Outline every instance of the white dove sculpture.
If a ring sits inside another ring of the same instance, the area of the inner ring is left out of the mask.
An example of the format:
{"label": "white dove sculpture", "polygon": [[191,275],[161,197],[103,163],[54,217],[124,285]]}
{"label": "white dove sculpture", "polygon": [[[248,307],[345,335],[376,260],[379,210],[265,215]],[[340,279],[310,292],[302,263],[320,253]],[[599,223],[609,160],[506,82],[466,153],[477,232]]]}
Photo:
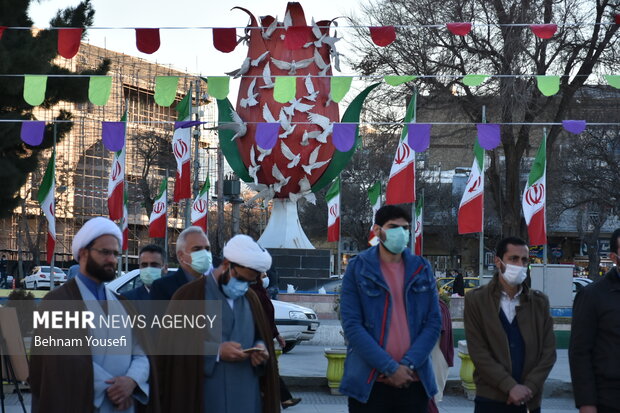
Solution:
{"label": "white dove sculpture", "polygon": [[278,168],[275,162],[272,168],[272,175],[278,182],[272,185],[275,192],[280,192],[281,188],[287,185],[290,179],[290,176],[286,177],[284,177],[284,176]]}
{"label": "white dove sculpture", "polygon": [[250,166],[248,170],[249,175],[253,178],[254,182],[254,184],[258,184],[257,172],[261,167],[261,165],[258,165],[256,161],[256,155],[254,145],[252,145],[250,152]]}
{"label": "white dove sculpture", "polygon": [[250,84],[247,91],[247,97],[240,100],[240,106],[244,108],[250,107],[254,106],[258,104],[258,101],[255,99],[260,95],[256,92],[254,92],[255,87],[257,79],[255,77]]}
{"label": "white dove sculpture", "polygon": [[277,28],[278,23],[277,16],[276,17],[273,21],[267,28],[262,30],[262,37],[266,40],[270,40],[271,37],[273,33]]}
{"label": "white dove sculpture", "polygon": [[237,78],[243,75],[249,71],[250,67],[251,60],[248,56],[243,62],[240,68],[236,70],[234,70],[230,72],[226,72],[227,75],[232,76],[234,77],[232,78]]}
{"label": "white dove sculpture", "polygon": [[266,51],[257,58],[253,60],[251,60],[251,66],[253,67],[257,67],[261,62],[270,52],[268,51]]}
{"label": "white dove sculpture", "polygon": [[307,175],[312,175],[312,170],[320,168],[331,161],[331,158],[325,161],[317,162],[317,161],[321,146],[319,145],[312,151],[309,157],[307,166],[302,164],[303,169]]}
{"label": "white dove sculpture", "polygon": [[286,139],[292,133],[293,133],[297,125],[291,125],[290,119],[285,114],[283,109],[281,109],[280,112],[278,121],[285,132],[279,135],[280,138]]}
{"label": "white dove sculpture", "polygon": [[296,99],[294,98],[288,102],[291,104],[282,108],[285,113],[291,117],[294,116],[295,111],[302,112],[307,112],[311,109],[314,108],[314,105],[310,105],[301,103],[302,98]]}
{"label": "white dove sculpture", "polygon": [[304,96],[304,99],[315,102],[316,98],[320,91],[316,91],[311,77],[312,76],[308,75],[305,78],[304,82],[308,95]]}
{"label": "white dove sculpture", "polygon": [[280,146],[282,153],[286,159],[290,161],[287,165],[288,170],[289,169],[294,168],[299,162],[301,158],[301,153],[297,154],[294,154],[291,150],[284,142],[285,141],[281,141]]}
{"label": "white dove sculpture", "polygon": [[282,70],[289,70],[288,75],[295,75],[297,70],[308,67],[312,63],[314,62],[314,58],[311,58],[298,61],[293,60],[290,62],[279,60],[272,57],[271,60],[275,66]]}
{"label": "white dove sculpture", "polygon": [[308,114],[308,120],[312,123],[320,126],[323,130],[316,138],[319,142],[323,143],[327,143],[327,136],[332,133],[333,129],[333,123],[325,116],[310,112]]}
{"label": "white dove sculpture", "polygon": [[264,68],[262,73],[262,77],[264,84],[264,85],[258,88],[265,89],[273,88],[275,84],[274,83],[271,76],[271,72],[269,64],[269,62],[267,62]]}

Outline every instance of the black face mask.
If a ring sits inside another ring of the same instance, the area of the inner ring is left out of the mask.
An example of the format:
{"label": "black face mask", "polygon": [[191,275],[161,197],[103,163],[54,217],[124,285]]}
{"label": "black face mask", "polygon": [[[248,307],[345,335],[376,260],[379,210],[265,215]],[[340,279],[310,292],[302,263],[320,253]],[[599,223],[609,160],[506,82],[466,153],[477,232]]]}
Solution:
{"label": "black face mask", "polygon": [[86,267],[86,272],[91,276],[102,282],[106,282],[111,281],[115,278],[116,270],[115,266],[109,265],[101,265],[96,262],[91,256],[90,251],[87,258]]}

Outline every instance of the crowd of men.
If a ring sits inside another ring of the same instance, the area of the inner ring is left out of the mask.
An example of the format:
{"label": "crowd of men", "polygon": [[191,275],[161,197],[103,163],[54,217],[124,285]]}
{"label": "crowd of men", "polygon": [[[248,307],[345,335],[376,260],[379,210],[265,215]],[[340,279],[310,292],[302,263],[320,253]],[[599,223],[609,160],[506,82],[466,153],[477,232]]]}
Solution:
{"label": "crowd of men", "polygon": [[[30,367],[33,412],[156,412],[273,413],[298,403],[299,399],[282,398],[274,346],[277,332],[260,277],[273,265],[270,254],[247,235],[236,235],[224,245],[222,261],[214,266],[208,238],[200,227],[188,227],[178,236],[176,254],[180,269],[168,276],[163,249],[152,244],[142,248],[139,255],[141,286],[120,296],[104,286],[115,277],[122,236],[118,227],[109,219],[98,217],[86,222],[73,239],[72,252],[79,266],[75,277],[46,296],[45,300],[79,300],[101,306],[93,310],[105,312],[109,302],[119,302],[128,309],[141,300],[169,300],[169,312],[185,302],[210,300],[221,302],[221,338],[213,354],[166,355],[150,356],[146,348],[154,343],[136,336],[129,355],[32,355]],[[377,211],[373,231],[381,242],[351,259],[343,279],[340,309],[348,349],[340,392],[348,397],[349,412],[434,412],[445,382],[440,371],[452,363],[452,340],[448,309],[440,300],[430,262],[407,249],[411,227],[411,215],[398,206],[385,206]],[[475,365],[475,413],[541,412],[543,385],[556,360],[555,339],[549,301],[543,293],[529,288],[526,280],[530,254],[525,240],[509,236],[497,244],[495,260],[496,272],[489,283],[465,294],[464,324],[469,353]],[[620,229],[611,237],[611,258],[617,265],[598,281],[584,288],[575,298],[569,355],[576,406],[581,413],[620,413]],[[174,341],[178,337],[164,333],[155,340]]]}

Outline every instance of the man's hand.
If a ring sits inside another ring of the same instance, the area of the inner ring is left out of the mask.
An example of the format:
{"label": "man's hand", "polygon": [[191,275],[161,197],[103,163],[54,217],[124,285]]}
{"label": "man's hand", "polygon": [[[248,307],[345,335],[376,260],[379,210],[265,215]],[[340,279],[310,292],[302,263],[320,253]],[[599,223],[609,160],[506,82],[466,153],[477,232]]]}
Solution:
{"label": "man's hand", "polygon": [[519,405],[523,405],[532,398],[532,392],[526,385],[517,384],[510,390],[508,399],[507,404]]}
{"label": "man's hand", "polygon": [[284,338],[280,335],[279,334],[276,338],[276,339],[282,349],[283,348],[286,346],[286,342]]}
{"label": "man's hand", "polygon": [[411,377],[413,382],[418,382],[420,381],[419,377],[416,372],[417,371],[409,369],[410,375]]}
{"label": "man's hand", "polygon": [[266,348],[261,344],[256,345],[256,347],[263,349],[260,351],[252,351],[250,355],[251,361],[252,366],[256,367],[257,366],[263,364],[268,360],[269,356],[269,354]]}
{"label": "man's hand", "polygon": [[104,381],[111,386],[106,389],[107,396],[117,407],[126,404],[127,400],[131,401],[131,397],[133,392],[137,385],[135,381],[131,378],[126,376],[119,376],[109,380]]}
{"label": "man's hand", "polygon": [[597,413],[597,406],[587,405],[585,406],[581,406],[579,409],[579,413]]}
{"label": "man's hand", "polygon": [[133,404],[133,398],[130,397],[130,398],[125,399],[125,401],[117,405],[115,405],[115,410],[122,411],[129,409]]}
{"label": "man's hand", "polygon": [[389,385],[398,388],[403,388],[408,387],[413,380],[411,374],[412,370],[407,367],[403,365],[399,365],[399,366],[395,373],[388,377],[387,377],[385,382]]}
{"label": "man's hand", "polygon": [[249,357],[249,354],[243,352],[241,344],[236,342],[223,342],[220,346],[220,360],[231,362],[237,362],[245,360]]}

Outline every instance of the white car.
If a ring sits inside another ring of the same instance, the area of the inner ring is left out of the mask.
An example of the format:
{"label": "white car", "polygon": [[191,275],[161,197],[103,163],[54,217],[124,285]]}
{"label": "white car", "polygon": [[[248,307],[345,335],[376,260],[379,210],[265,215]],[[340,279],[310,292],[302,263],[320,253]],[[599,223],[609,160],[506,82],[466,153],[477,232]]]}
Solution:
{"label": "white car", "polygon": [[573,299],[579,291],[589,284],[593,282],[591,279],[583,277],[574,277],[573,280]]}
{"label": "white car", "polygon": [[[312,339],[320,323],[316,314],[312,309],[289,303],[276,300],[271,300],[275,311],[275,321],[279,332],[286,342],[286,346],[282,349],[284,353],[290,352],[299,342]],[[119,294],[129,291],[143,285],[139,275],[139,270],[135,269],[111,281],[107,286],[110,290]],[[168,275],[172,274],[176,269],[171,267],[168,271]]]}
{"label": "white car", "polygon": [[[26,289],[50,288],[50,284],[51,266],[38,266],[33,268],[32,273],[24,278],[23,284]],[[64,284],[67,280],[67,274],[60,268],[54,266],[54,285],[57,286]]]}

